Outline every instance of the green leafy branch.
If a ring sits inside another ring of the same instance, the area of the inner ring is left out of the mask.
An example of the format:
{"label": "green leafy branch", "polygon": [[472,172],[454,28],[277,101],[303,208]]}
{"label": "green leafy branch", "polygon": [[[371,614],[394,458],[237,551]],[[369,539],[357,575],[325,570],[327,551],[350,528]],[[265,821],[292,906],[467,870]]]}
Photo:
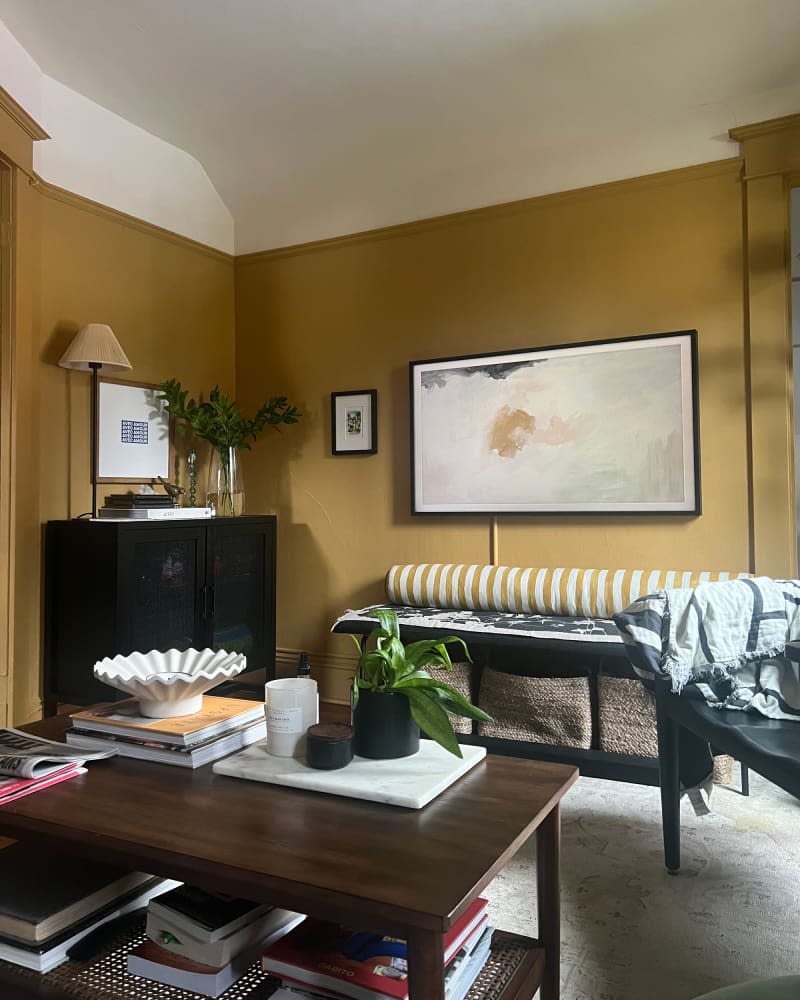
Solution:
{"label": "green leafy branch", "polygon": [[264,402],[251,419],[246,418],[236,402],[216,386],[209,394],[208,401],[200,402],[189,396],[177,379],[170,379],[160,384],[157,398],[163,400],[171,417],[189,427],[196,436],[211,443],[217,449],[231,448],[250,449],[250,440],[255,440],[267,425],[279,430],[278,424],[295,424],[302,415],[298,409],[290,404],[285,396],[273,397]]}

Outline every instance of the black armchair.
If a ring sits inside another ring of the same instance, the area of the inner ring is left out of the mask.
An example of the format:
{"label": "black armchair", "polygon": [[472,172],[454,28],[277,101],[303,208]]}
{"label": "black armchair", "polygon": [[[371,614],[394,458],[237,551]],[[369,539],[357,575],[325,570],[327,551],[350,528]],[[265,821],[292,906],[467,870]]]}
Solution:
{"label": "black armchair", "polygon": [[640,598],[613,617],[622,635],[632,665],[645,684],[655,690],[665,863],[669,872],[676,873],[680,866],[680,836],[679,807],[681,784],[688,790],[703,783],[711,770],[710,745],[716,752],[728,754],[795,796],[800,796],[800,580],[777,580],[763,577],[701,584],[694,588],[663,590]]}
{"label": "black armchair", "polygon": [[796,797],[800,798],[800,722],[773,719],[751,712],[712,707],[699,697],[692,697],[688,688],[681,695],[672,693],[670,677],[659,677],[654,680],[658,732],[660,783],[665,864],[669,873],[678,873],[680,866],[680,746],[687,742],[680,737],[687,732],[731,756]]}

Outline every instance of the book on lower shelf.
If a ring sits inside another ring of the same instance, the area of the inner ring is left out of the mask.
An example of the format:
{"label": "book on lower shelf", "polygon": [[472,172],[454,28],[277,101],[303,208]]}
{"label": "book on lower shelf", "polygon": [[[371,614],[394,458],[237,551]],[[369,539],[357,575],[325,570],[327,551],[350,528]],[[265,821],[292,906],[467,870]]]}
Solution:
{"label": "book on lower shelf", "polygon": [[[285,985],[360,1000],[408,1000],[407,963],[406,941],[377,933],[354,930],[345,926],[308,917],[305,921],[264,950],[261,962],[262,970],[283,980]],[[443,961],[446,967],[453,961],[462,947],[472,948],[480,939],[488,924],[487,901],[479,896],[444,935]]]}
{"label": "book on lower shelf", "polygon": [[212,893],[190,884],[183,884],[167,893],[149,907],[148,915],[169,920],[174,925],[199,940],[208,943],[215,942],[251,922],[273,908],[268,904]]}
{"label": "book on lower shelf", "polygon": [[202,710],[190,715],[164,719],[155,719],[141,716],[138,699],[134,698],[94,705],[70,714],[73,729],[89,733],[110,733],[125,736],[135,735],[157,743],[190,745],[231,730],[251,721],[264,717],[264,702],[208,695],[204,695]]}
{"label": "book on lower shelf", "polygon": [[[148,909],[148,940],[131,950],[126,959],[128,973],[167,985],[216,998],[237,981],[258,959],[263,949],[279,939],[304,919],[304,915],[242,900],[217,897],[190,886],[181,886],[164,895],[196,916],[195,920],[168,905],[156,906],[157,900]],[[193,943],[194,953],[203,955],[205,960],[201,961],[176,952],[175,947],[185,948],[189,936],[177,927],[180,938],[168,932],[166,942],[159,943],[151,938],[151,927],[159,935],[164,934],[164,924],[159,914],[163,910],[213,941],[196,939]],[[218,932],[228,930],[221,937]]]}
{"label": "book on lower shelf", "polygon": [[150,874],[105,864],[81,862],[73,856],[51,851],[44,852],[39,844],[20,841],[11,844],[0,851],[0,933],[31,943],[45,940],[135,889],[152,878]]}
{"label": "book on lower shelf", "polygon": [[204,924],[197,925],[177,914],[168,907],[162,907],[160,912],[155,913],[148,907],[146,931],[148,937],[165,950],[176,955],[210,966],[222,966],[229,962],[240,952],[269,939],[277,931],[287,932],[304,918],[304,914],[276,907],[268,907],[263,913],[258,910],[249,922],[227,931],[212,941],[207,940],[208,932]]}
{"label": "book on lower shelf", "polygon": [[[490,957],[494,928],[487,924],[477,930],[462,946],[446,968],[444,987],[444,1000],[464,1000]],[[323,998],[327,1000],[348,1000],[343,993],[310,986],[284,979],[281,988],[271,995],[270,1000],[300,1000],[300,998]]]}
{"label": "book on lower shelf", "polygon": [[66,730],[65,737],[68,744],[89,749],[112,747],[118,755],[189,768],[195,768],[219,759],[266,738],[266,722],[262,708],[260,717],[241,726],[198,743],[174,745],[110,733],[99,733],[90,734],[84,731]]}
{"label": "book on lower shelf", "polygon": [[40,973],[47,973],[66,960],[70,949],[104,924],[133,911],[141,909],[150,898],[175,886],[177,882],[148,875],[146,880],[124,894],[111,900],[101,907],[66,926],[60,931],[38,941],[31,941],[9,934],[0,934],[0,959]]}

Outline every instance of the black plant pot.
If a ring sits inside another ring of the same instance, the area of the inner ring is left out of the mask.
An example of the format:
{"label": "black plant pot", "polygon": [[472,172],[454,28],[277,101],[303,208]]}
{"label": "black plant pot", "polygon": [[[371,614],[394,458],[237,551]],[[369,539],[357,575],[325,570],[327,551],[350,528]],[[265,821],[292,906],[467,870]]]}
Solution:
{"label": "black plant pot", "polygon": [[392,759],[413,755],[419,751],[420,729],[412,719],[408,699],[402,694],[361,690],[353,715],[354,738],[353,751],[358,756],[374,759]]}

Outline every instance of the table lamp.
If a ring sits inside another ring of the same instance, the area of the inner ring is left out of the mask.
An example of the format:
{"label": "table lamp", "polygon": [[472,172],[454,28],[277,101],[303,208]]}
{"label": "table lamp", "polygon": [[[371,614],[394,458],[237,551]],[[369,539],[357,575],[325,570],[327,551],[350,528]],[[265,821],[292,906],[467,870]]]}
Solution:
{"label": "table lamp", "polygon": [[97,455],[98,382],[98,371],[115,372],[130,370],[132,366],[108,324],[89,323],[80,330],[58,362],[59,366],[69,369],[92,372],[91,407],[91,426],[92,438],[91,445],[92,517],[96,517]]}

